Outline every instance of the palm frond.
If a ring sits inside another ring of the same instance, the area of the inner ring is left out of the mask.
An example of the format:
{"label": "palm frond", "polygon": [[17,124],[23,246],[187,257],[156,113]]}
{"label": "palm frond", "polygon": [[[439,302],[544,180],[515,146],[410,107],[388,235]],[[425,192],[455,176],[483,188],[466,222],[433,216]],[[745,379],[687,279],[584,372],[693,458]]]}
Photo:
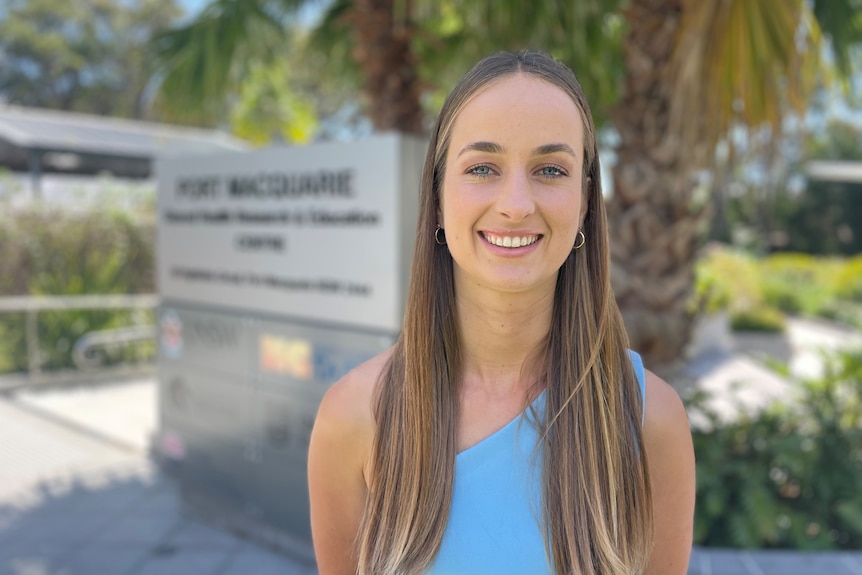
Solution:
{"label": "palm frond", "polygon": [[151,41],[150,50],[161,79],[159,98],[163,109],[169,117],[198,118],[209,121],[221,113],[225,96],[231,89],[232,74],[242,55],[254,51],[264,42],[284,35],[284,28],[279,14],[272,9],[272,2],[265,0],[215,0],[193,21],[186,25],[158,35]]}
{"label": "palm frond", "polygon": [[836,66],[842,77],[847,78],[854,72],[858,70],[859,61],[855,62],[857,69],[854,71],[854,62],[852,55],[852,50],[862,44],[862,0],[814,0],[813,5],[813,13],[824,36],[829,39]]}
{"label": "palm frond", "polygon": [[624,2],[620,0],[552,0],[540,2],[506,1],[457,2],[452,0],[413,0],[413,21],[419,23],[416,29],[415,46],[422,77],[433,91],[446,92],[469,67],[483,57],[501,50],[539,49],[549,52],[572,67],[592,102],[613,102],[622,66],[622,19],[616,12]]}
{"label": "palm frond", "polygon": [[674,55],[674,108],[671,112],[671,132],[679,137],[685,146],[692,146],[697,142],[713,142],[736,121],[751,126],[769,124],[776,132],[780,132],[782,119],[788,110],[802,111],[810,92],[812,76],[806,72],[819,63],[819,30],[808,14],[804,0],[729,0],[721,2],[705,2],[694,0],[685,5],[680,36]]}

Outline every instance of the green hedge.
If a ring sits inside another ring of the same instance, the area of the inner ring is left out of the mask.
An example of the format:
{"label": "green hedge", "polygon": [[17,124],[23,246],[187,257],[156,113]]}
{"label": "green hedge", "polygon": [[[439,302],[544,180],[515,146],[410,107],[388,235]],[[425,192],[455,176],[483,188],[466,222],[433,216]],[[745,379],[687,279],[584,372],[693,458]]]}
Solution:
{"label": "green hedge", "polygon": [[799,382],[799,397],[791,404],[779,405],[758,414],[727,423],[704,409],[699,397],[689,404],[707,416],[707,430],[693,431],[697,461],[697,500],[694,541],[699,545],[721,547],[811,549],[862,549],[862,351],[840,355],[832,359],[823,379]]}
{"label": "green hedge", "polygon": [[781,311],[777,309],[766,307],[762,307],[746,311],[737,312],[731,315],[730,322],[731,329],[734,331],[753,331],[769,333],[780,333],[784,331],[785,327],[785,319]]}
{"label": "green hedge", "polygon": [[[149,201],[125,209],[109,203],[88,209],[69,210],[35,202],[22,209],[0,204],[0,296],[25,295],[64,295],[153,293],[155,289],[154,266],[154,205]],[[152,322],[151,314],[122,310],[115,310],[40,312],[38,328],[43,367],[49,370],[72,366],[70,351],[78,337],[89,331]],[[0,314],[0,373],[25,370],[27,366],[24,314]]]}
{"label": "green hedge", "polygon": [[856,302],[862,304],[862,254],[847,260],[846,264],[837,274],[835,287],[837,296],[840,298]]}
{"label": "green hedge", "polygon": [[[751,323],[767,325],[773,330],[782,322],[775,320],[775,311],[790,314],[824,318],[862,329],[862,255],[851,258],[815,257],[810,255],[786,253],[760,258],[719,245],[713,245],[696,265],[696,298],[692,308],[708,313],[724,310],[740,318],[733,329],[748,329],[747,325]],[[767,317],[765,322],[758,321]]]}

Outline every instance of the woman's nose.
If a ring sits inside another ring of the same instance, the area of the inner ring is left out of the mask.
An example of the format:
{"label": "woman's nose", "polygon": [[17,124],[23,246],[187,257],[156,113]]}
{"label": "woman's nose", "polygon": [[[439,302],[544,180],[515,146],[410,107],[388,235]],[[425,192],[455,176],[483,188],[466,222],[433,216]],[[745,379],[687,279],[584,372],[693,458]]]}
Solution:
{"label": "woman's nose", "polygon": [[531,187],[531,183],[528,177],[523,174],[509,173],[502,183],[499,198],[498,196],[497,206],[500,213],[513,221],[518,221],[522,220],[535,211],[535,205]]}

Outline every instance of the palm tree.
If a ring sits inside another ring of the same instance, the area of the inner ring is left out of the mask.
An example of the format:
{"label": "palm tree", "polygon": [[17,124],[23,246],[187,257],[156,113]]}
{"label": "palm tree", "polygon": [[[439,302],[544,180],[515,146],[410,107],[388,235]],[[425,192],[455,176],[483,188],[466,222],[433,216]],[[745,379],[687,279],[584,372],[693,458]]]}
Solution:
{"label": "palm tree", "polygon": [[812,12],[805,0],[630,0],[625,12],[629,25],[624,41],[625,69],[621,97],[612,114],[612,122],[620,136],[614,175],[614,194],[608,206],[612,234],[614,287],[633,345],[666,370],[682,356],[692,328],[692,302],[695,262],[709,201],[695,193],[697,170],[711,167],[716,143],[734,126],[770,126],[777,138],[786,112],[801,112],[816,80],[821,50],[821,24],[832,39],[840,72],[850,75],[849,47],[862,39],[862,22],[854,1],[815,1]]}
{"label": "palm tree", "polygon": [[[598,116],[607,114],[619,137],[614,175],[614,193],[609,202],[613,250],[614,287],[635,347],[654,365],[669,365],[682,356],[693,320],[689,307],[693,286],[693,269],[707,201],[693,194],[693,183],[699,169],[708,168],[716,142],[733,125],[771,124],[778,135],[784,112],[802,107],[815,76],[813,68],[820,53],[820,25],[833,40],[838,68],[846,74],[850,68],[849,45],[862,40],[858,0],[816,0],[810,10],[807,0],[587,0],[564,2],[423,2],[419,0],[335,0],[315,33],[319,49],[336,52],[326,63],[341,75],[357,69],[368,112],[375,129],[422,133],[426,117],[421,96],[441,83],[446,85],[470,63],[492,50],[534,47],[547,50],[576,69],[588,93],[598,96]],[[175,104],[195,107],[228,89],[232,72],[266,35],[259,30],[279,30],[303,3],[299,0],[215,0],[196,22],[159,37],[153,46],[166,74],[163,90]]]}

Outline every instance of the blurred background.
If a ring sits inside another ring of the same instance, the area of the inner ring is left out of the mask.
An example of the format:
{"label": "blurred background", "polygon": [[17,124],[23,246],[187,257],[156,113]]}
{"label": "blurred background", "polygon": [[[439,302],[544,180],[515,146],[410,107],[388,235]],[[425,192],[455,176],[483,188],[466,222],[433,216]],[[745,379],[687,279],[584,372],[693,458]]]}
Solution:
{"label": "blurred background", "polygon": [[[361,138],[383,130],[425,135],[453,83],[482,56],[498,50],[541,49],[566,62],[579,76],[597,121],[613,255],[613,286],[635,349],[677,388],[689,407],[698,459],[697,549],[764,549],[845,551],[834,568],[862,573],[862,329],[862,0],[583,0],[555,1],[343,0],[1,0],[0,5],[0,390],[6,405],[111,443],[134,460],[146,457],[155,419],[155,272],[156,186],[152,167],[157,158]],[[20,524],[20,493],[44,485],[66,459],[48,459],[0,482],[0,541],[5,511]],[[50,571],[62,560],[33,552],[23,564],[17,547],[0,545],[11,574],[34,562]],[[22,431],[22,448],[0,447],[0,469],[20,468],[13,458],[37,449]],[[766,573],[759,556],[742,555],[740,573]],[[148,570],[138,552],[118,573]],[[158,470],[137,481],[148,490],[161,485]]]}

